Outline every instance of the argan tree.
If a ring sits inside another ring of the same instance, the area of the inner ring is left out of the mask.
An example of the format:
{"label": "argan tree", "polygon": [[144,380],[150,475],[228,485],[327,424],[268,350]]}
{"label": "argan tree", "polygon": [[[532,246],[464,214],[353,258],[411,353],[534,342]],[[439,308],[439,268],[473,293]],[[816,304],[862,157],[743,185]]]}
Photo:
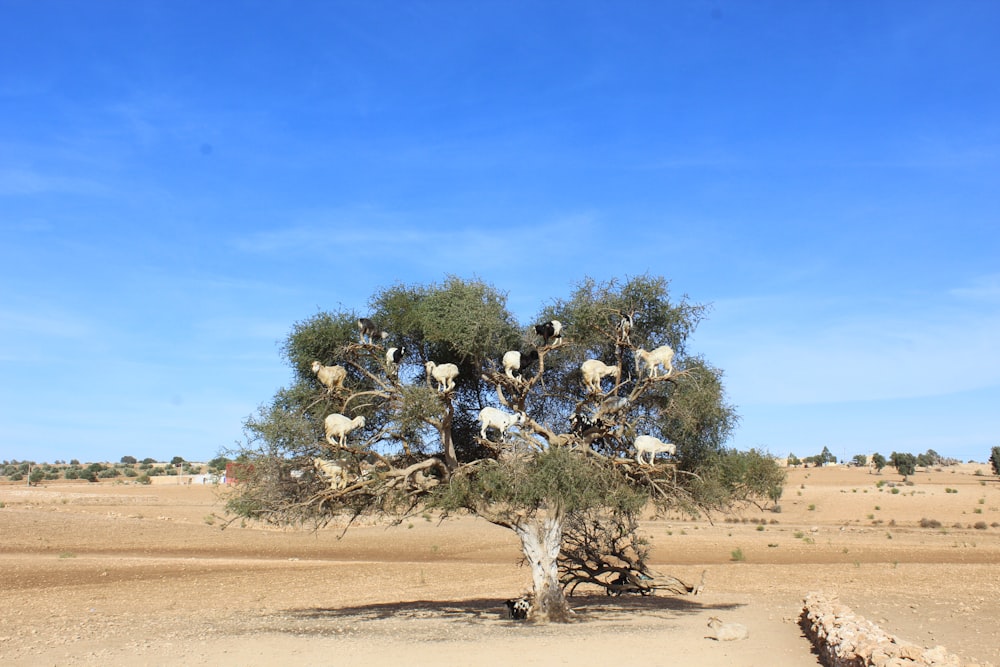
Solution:
{"label": "argan tree", "polygon": [[[375,514],[399,520],[416,511],[467,512],[517,533],[533,577],[532,619],[562,621],[571,615],[563,587],[580,579],[600,583],[629,571],[646,554],[603,554],[592,560],[580,544],[587,526],[602,525],[617,534],[611,544],[636,544],[635,520],[645,509],[701,511],[774,496],[784,477],[769,457],[732,451],[723,447],[738,419],[723,395],[722,373],[688,348],[689,339],[707,308],[671,298],[664,278],[643,276],[622,282],[582,281],[567,299],[553,299],[530,323],[520,324],[507,309],[505,295],[483,282],[449,277],[442,284],[388,287],[374,294],[364,315],[387,335],[360,336],[356,311],[321,312],[294,325],[282,348],[295,380],[245,422],[245,439],[233,453],[241,466],[240,479],[227,503],[235,515],[281,524],[310,522],[315,525]],[[632,443],[642,433],[676,444],[676,453],[668,462],[636,463]],[[333,413],[363,419],[343,447],[324,435],[324,418]],[[596,392],[583,386],[580,367],[586,359],[598,359],[614,369]],[[673,348],[673,368],[652,370],[636,362],[638,349]],[[481,433],[478,413],[490,405],[512,416],[512,427]],[[323,387],[312,370],[315,361],[347,370],[343,387]],[[428,371],[428,363],[456,365],[459,371],[454,387],[442,392]],[[313,461],[326,458],[348,474],[333,481]],[[509,350],[521,351],[522,368],[504,369],[500,359]],[[535,330],[536,323],[561,322],[562,333],[542,338]],[[386,353],[393,347],[403,352],[398,364]],[[572,571],[567,579],[566,562],[587,565]]]}

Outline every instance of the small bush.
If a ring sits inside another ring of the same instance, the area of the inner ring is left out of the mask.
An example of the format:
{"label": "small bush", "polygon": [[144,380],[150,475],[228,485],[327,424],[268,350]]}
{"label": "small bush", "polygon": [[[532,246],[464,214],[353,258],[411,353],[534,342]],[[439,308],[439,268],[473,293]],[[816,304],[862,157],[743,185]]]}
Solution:
{"label": "small bush", "polygon": [[979,530],[985,530],[987,529],[987,525],[985,521],[979,521],[974,524],[974,529]]}
{"label": "small bush", "polygon": [[935,529],[941,527],[941,522],[937,520],[922,518],[919,523],[920,527],[925,528],[931,528]]}
{"label": "small bush", "polygon": [[737,548],[731,551],[731,560],[733,561],[740,562],[745,560],[745,556],[741,548]]}
{"label": "small bush", "polygon": [[895,487],[894,486],[891,490],[891,493],[894,494],[899,494],[900,492],[899,488]]}

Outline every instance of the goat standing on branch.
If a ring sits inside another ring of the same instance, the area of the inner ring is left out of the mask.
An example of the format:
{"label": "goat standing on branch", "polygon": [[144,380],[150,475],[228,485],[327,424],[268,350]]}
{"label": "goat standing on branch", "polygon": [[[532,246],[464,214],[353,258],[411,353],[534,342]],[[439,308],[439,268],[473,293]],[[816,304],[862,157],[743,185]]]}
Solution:
{"label": "goat standing on branch", "polygon": [[661,453],[665,453],[671,456],[676,455],[676,446],[672,443],[666,443],[653,436],[645,435],[640,435],[635,439],[634,444],[636,451],[635,459],[638,464],[644,464],[643,455],[648,455],[648,464],[652,465],[657,454]]}
{"label": "goat standing on branch", "polygon": [[384,341],[389,336],[388,332],[382,330],[369,318],[362,317],[357,320],[357,325],[359,330],[361,342],[370,344],[377,338]]}
{"label": "goat standing on branch", "polygon": [[581,370],[583,377],[583,384],[588,390],[594,393],[602,393],[601,383],[602,379],[607,376],[612,376],[617,382],[620,381],[620,368],[617,366],[612,366],[605,364],[599,360],[594,359],[590,359],[583,362],[581,366]]}
{"label": "goat standing on branch", "polygon": [[512,379],[517,379],[514,374],[514,371],[525,371],[533,362],[538,360],[539,355],[537,350],[533,350],[527,353],[524,353],[514,350],[505,353],[502,359],[505,374]]}
{"label": "goat standing on branch", "polygon": [[649,378],[656,378],[660,377],[658,370],[661,366],[665,372],[662,377],[668,377],[672,374],[673,370],[672,362],[675,354],[673,349],[667,345],[663,345],[649,352],[641,348],[635,351],[635,356],[638,375],[642,376],[642,366],[645,365],[647,372]]}
{"label": "goat standing on branch", "polygon": [[481,424],[480,434],[483,439],[487,439],[487,429],[491,427],[500,431],[500,439],[502,439],[507,429],[516,424],[523,424],[525,420],[525,413],[509,414],[504,412],[496,408],[488,406],[482,409],[479,414],[479,420]]}
{"label": "goat standing on branch", "polygon": [[328,391],[335,389],[342,389],[344,381],[347,375],[346,369],[340,365],[328,366],[324,366],[318,361],[313,361],[312,365],[312,369],[321,383],[326,386]]}
{"label": "goat standing on branch", "polygon": [[316,457],[312,460],[316,468],[327,476],[333,489],[338,490],[346,488],[348,481],[346,467],[344,461],[333,461]]}
{"label": "goat standing on branch", "polygon": [[455,386],[455,380],[459,374],[458,366],[452,363],[437,364],[432,361],[428,361],[425,365],[428,381],[432,378],[437,382],[439,391],[447,393],[453,390]]}
{"label": "goat standing on branch", "polygon": [[[347,434],[354,430],[365,426],[365,416],[359,416],[352,419],[338,413],[334,413],[327,416],[324,422],[326,438],[328,443],[336,447],[345,447]],[[337,438],[336,442],[333,438]]]}
{"label": "goat standing on branch", "polygon": [[535,333],[543,338],[543,345],[547,346],[551,340],[555,344],[561,343],[563,326],[561,322],[557,320],[553,320],[540,324],[534,326]]}

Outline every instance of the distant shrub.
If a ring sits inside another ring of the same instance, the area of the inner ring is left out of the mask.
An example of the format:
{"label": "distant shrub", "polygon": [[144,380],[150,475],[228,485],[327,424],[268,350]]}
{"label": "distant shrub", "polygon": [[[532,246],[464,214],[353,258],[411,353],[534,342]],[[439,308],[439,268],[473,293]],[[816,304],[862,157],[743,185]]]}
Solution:
{"label": "distant shrub", "polygon": [[151,479],[148,474],[144,474],[139,476],[136,480],[137,483],[147,485],[151,484]]}
{"label": "distant shrub", "polygon": [[974,524],[974,529],[979,530],[985,530],[987,529],[987,525],[985,521],[979,521]]}
{"label": "distant shrub", "polygon": [[919,523],[920,527],[925,528],[929,528],[936,529],[941,527],[941,522],[937,520],[932,519],[922,518]]}
{"label": "distant shrub", "polygon": [[894,494],[899,494],[900,492],[899,488],[895,487],[894,486],[891,490],[891,493]]}
{"label": "distant shrub", "polygon": [[741,548],[737,548],[731,551],[731,560],[733,561],[740,562],[745,560],[745,556]]}

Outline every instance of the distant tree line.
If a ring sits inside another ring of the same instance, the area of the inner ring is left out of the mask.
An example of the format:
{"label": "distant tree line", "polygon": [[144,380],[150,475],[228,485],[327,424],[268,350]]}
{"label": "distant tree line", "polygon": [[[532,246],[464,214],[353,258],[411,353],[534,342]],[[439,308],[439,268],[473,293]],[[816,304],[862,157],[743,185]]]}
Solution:
{"label": "distant tree line", "polygon": [[[938,466],[948,466],[960,463],[957,459],[943,457],[931,448],[924,453],[916,455],[909,453],[892,452],[888,459],[877,452],[869,456],[865,454],[855,454],[848,464],[860,467],[872,466],[879,474],[886,465],[890,465],[897,469],[897,473],[906,477],[914,474],[917,467],[927,468]],[[837,462],[837,458],[825,446],[820,454],[806,457],[800,459],[794,454],[788,454],[788,466],[820,466]],[[994,474],[1000,474],[1000,447],[994,447],[990,460],[993,467]]]}
{"label": "distant tree line", "polygon": [[39,463],[32,461],[4,460],[0,464],[0,477],[12,482],[25,481],[32,485],[46,481],[69,480],[79,480],[94,482],[101,480],[121,478],[140,483],[149,483],[151,477],[168,475],[221,474],[231,460],[225,457],[218,457],[205,464],[191,463],[178,456],[174,457],[169,463],[157,461],[151,458],[146,458],[141,461],[132,456],[123,456],[119,463],[97,463],[81,464],[79,460],[73,459],[68,462],[58,460],[53,463]]}

